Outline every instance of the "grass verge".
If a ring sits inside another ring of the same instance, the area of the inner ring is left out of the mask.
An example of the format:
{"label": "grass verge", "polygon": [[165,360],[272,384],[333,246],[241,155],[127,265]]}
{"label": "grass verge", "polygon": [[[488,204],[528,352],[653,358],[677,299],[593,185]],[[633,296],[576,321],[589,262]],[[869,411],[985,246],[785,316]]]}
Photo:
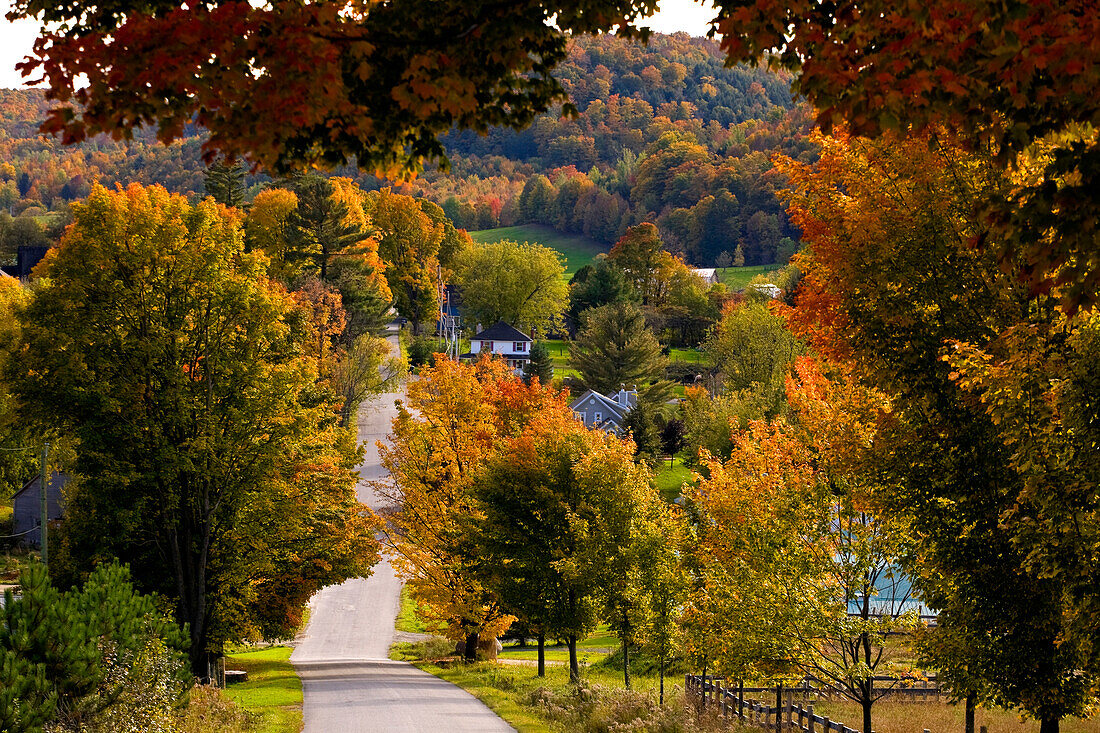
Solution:
{"label": "grass verge", "polygon": [[301,682],[289,661],[291,651],[290,647],[277,646],[230,655],[226,660],[226,667],[248,671],[248,681],[228,686],[225,695],[255,717],[253,729],[260,733],[300,733],[303,724],[302,711],[302,687]]}
{"label": "grass verge", "polygon": [[426,627],[418,613],[418,606],[416,600],[412,597],[407,585],[403,585],[401,590],[399,612],[395,622],[395,627],[397,631],[412,633],[426,633]]}

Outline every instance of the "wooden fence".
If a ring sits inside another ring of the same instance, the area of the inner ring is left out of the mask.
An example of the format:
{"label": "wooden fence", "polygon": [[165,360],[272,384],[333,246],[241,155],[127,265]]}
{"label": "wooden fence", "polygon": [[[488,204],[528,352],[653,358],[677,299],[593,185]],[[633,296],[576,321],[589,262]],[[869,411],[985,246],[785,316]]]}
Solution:
{"label": "wooden fence", "polygon": [[[720,717],[731,720],[735,718],[744,724],[778,732],[798,730],[808,733],[861,733],[824,716],[816,715],[811,701],[844,699],[838,689],[809,677],[797,686],[755,687],[723,687],[720,683],[724,677],[685,675],[685,691],[689,698],[696,698],[700,707],[716,710]],[[909,680],[897,680],[893,678],[876,677],[874,681],[890,682],[898,685],[889,689],[889,696],[894,699],[916,702],[938,701],[945,694],[934,681],[923,680],[920,686],[901,687]],[[775,704],[762,702],[754,697],[767,699]],[[874,688],[883,692],[887,688]]]}

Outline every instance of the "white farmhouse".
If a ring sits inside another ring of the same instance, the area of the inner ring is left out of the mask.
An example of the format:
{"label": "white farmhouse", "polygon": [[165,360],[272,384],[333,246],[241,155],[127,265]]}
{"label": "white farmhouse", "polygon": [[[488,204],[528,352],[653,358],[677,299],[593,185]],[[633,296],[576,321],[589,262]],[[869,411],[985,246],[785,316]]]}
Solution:
{"label": "white farmhouse", "polygon": [[504,321],[499,321],[492,326],[477,333],[471,340],[470,351],[461,355],[461,359],[477,360],[484,352],[505,359],[509,366],[518,372],[529,362],[532,339]]}
{"label": "white farmhouse", "polygon": [[590,389],[569,405],[574,414],[586,427],[600,429],[609,433],[621,433],[626,416],[637,403],[638,395],[636,389],[627,390],[622,387],[618,392],[610,395],[605,395]]}
{"label": "white farmhouse", "polygon": [[720,280],[716,268],[692,268],[692,273],[701,278],[707,286],[717,284]]}

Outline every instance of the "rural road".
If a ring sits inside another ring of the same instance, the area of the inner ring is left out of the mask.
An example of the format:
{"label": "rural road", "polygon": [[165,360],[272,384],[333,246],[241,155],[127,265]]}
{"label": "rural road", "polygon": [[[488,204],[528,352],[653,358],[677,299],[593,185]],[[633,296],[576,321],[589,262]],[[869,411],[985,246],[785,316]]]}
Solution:
{"label": "rural road", "polygon": [[[393,638],[401,585],[388,561],[382,560],[368,579],[355,579],[323,589],[313,597],[311,618],[291,657],[304,685],[304,733],[502,733],[514,730],[472,695],[407,663],[388,660],[388,650]],[[359,413],[359,439],[367,443],[358,489],[360,500],[375,509],[383,504],[366,483],[384,476],[375,444],[389,433],[391,420],[395,415],[394,401],[403,395],[391,392],[363,405]],[[396,348],[396,335],[389,336],[392,347]]]}

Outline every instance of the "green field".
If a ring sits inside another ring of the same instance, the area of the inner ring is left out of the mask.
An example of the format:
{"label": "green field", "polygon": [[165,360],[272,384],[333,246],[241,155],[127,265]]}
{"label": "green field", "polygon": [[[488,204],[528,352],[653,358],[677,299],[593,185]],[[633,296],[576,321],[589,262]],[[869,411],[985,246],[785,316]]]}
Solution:
{"label": "green field", "polygon": [[584,236],[563,234],[549,227],[538,225],[523,225],[470,232],[473,241],[485,243],[507,240],[542,244],[559,252],[565,260],[566,268],[565,276],[569,278],[584,265],[591,263],[598,254],[607,252],[608,248]]}
{"label": "green field", "polygon": [[262,733],[298,733],[302,727],[302,683],[288,660],[292,650],[288,647],[277,646],[230,655],[226,659],[226,668],[248,671],[248,681],[228,686],[225,691],[226,696],[255,716],[256,723],[253,729]]}
{"label": "green field", "polygon": [[754,277],[761,274],[778,270],[781,266],[777,264],[763,265],[740,267],[719,268],[717,272],[719,279],[728,286],[730,290],[735,291],[744,289]]}
{"label": "green field", "polygon": [[656,486],[666,501],[672,501],[681,495],[681,487],[683,483],[691,481],[691,469],[683,465],[682,457],[676,456],[670,466],[667,459],[660,461],[654,470]]}

